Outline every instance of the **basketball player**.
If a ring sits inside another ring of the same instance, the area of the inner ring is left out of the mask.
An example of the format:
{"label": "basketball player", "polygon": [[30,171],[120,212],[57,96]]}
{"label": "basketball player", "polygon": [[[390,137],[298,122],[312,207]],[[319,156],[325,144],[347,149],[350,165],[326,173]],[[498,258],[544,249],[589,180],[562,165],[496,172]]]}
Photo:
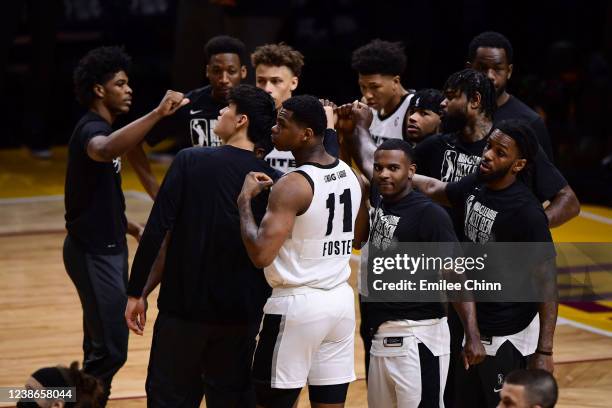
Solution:
{"label": "basketball player", "polygon": [[326,124],[325,114],[320,101],[311,96],[295,96],[282,103],[272,135],[275,147],[281,151],[292,151],[299,167],[282,177],[272,188],[267,211],[259,226],[252,212],[252,201],[274,182],[264,174],[252,173],[247,176],[238,200],[242,238],[250,258],[256,266],[264,267],[265,276],[273,291],[264,308],[264,319],[253,364],[253,376],[256,383],[257,405],[264,407],[293,407],[302,387],[309,383],[309,395],[313,407],[343,407],[349,383],[354,380],[354,295],[347,281],[350,274],[349,262],[352,246],[358,246],[367,238],[367,228],[355,228],[367,223],[367,213],[359,180],[348,165],[328,154],[323,147],[323,135]]}
{"label": "basketball player", "polygon": [[126,301],[127,253],[126,232],[138,239],[143,227],[126,220],[124,197],[121,188],[121,156],[138,145],[150,129],[160,120],[188,103],[181,93],[168,91],[158,107],[148,114],[113,132],[112,125],[118,116],[127,113],[131,107],[132,91],[128,83],[129,57],[119,47],[101,47],[91,51],[81,59],[74,72],[74,81],[77,99],[89,110],[76,125],[68,145],[68,161],[65,188],[66,227],[68,232],[63,249],[64,262],[67,272],[77,289],[83,310],[84,350],[83,371],[101,380],[105,392],[102,404],[106,404],[110,391],[112,378],[127,359],[128,331],[122,321],[123,305]]}
{"label": "basketball player", "polygon": [[[493,117],[496,107],[495,91],[492,83],[483,73],[470,69],[465,69],[450,75],[444,87],[445,99],[442,104],[443,111],[442,120],[442,129],[444,133],[430,137],[416,147],[417,165],[420,174],[436,178],[444,182],[455,182],[476,171],[481,160],[482,151],[485,146],[493,125]],[[549,221],[549,225],[553,226],[572,218],[575,214],[574,208],[577,204],[560,191],[569,185],[565,179],[546,157],[539,145],[534,161],[533,173],[530,182],[534,193],[541,202],[552,201],[545,211]],[[457,225],[457,235],[461,235],[462,227]]]}
{"label": "basketball player", "polygon": [[406,127],[406,140],[414,147],[419,143],[429,136],[439,133],[440,129],[442,108],[441,104],[444,98],[441,92],[436,89],[423,89],[416,92],[410,100],[407,116]]}
{"label": "basketball player", "polygon": [[[368,332],[373,334],[368,380],[368,401],[370,407],[425,407],[442,406],[450,355],[450,335],[442,303],[408,302],[373,302],[368,304]],[[389,242],[458,242],[450,218],[444,209],[419,192],[412,190],[412,177],[415,172],[413,151],[408,142],[395,139],[384,141],[377,149],[374,158],[372,183],[375,190],[376,207],[369,240],[371,246],[381,250]],[[464,364],[468,366],[480,363],[485,356],[477,326],[474,302],[456,303],[454,305],[464,322],[466,337],[463,359]]]}
{"label": "basketball player", "polygon": [[500,395],[500,402],[496,408],[554,408],[558,398],[558,387],[554,377],[548,371],[537,369],[529,369],[531,370],[520,369],[512,372],[506,376]]}
{"label": "basketball player", "polygon": [[[509,119],[521,119],[527,121],[534,131],[542,148],[550,162],[554,162],[549,134],[541,117],[515,96],[508,93],[506,87],[513,70],[513,49],[511,44],[505,36],[496,32],[484,32],[475,37],[470,43],[468,54],[468,66],[484,73],[493,81],[495,87],[497,108],[494,114],[494,122]],[[558,227],[579,214],[580,205],[576,196],[571,187],[565,182],[559,189],[554,191],[553,195],[544,199],[551,201],[546,210],[550,227]]]}
{"label": "basketball player", "polygon": [[[416,175],[412,181],[421,191],[435,200],[461,209],[461,217],[464,221],[465,239],[472,242],[552,242],[547,219],[541,205],[526,185],[518,180],[533,163],[539,145],[531,128],[524,122],[508,120],[498,123],[487,141],[477,173],[468,175],[457,182],[448,183],[432,178]],[[558,307],[557,302],[527,303],[489,303],[477,303],[478,324],[487,355],[483,362],[468,371],[458,365],[455,370],[455,392],[452,400],[455,407],[495,407],[498,403],[503,377],[513,370],[527,367],[530,356],[529,366],[553,372],[553,339]],[[492,214],[491,222],[471,224],[476,211]]]}
{"label": "basketball player", "polygon": [[154,146],[163,140],[171,137],[175,138],[180,147],[193,146],[219,146],[221,141],[214,131],[218,112],[226,106],[230,90],[246,78],[247,70],[244,64],[246,51],[243,43],[238,39],[223,35],[214,37],[207,42],[204,48],[207,63],[205,69],[205,74],[210,83],[209,85],[190,91],[185,96],[191,100],[190,105],[178,111],[176,115],[161,122],[153,128],[146,138],[147,144]]}
{"label": "basketball player", "polygon": [[[276,108],[280,109],[282,103],[291,97],[293,92],[297,88],[304,63],[303,55],[298,51],[283,43],[277,44],[268,44],[257,47],[251,57],[252,65],[255,71],[256,81],[256,86],[268,92],[275,100]],[[334,130],[333,109],[334,105],[326,101],[322,101],[326,112],[327,122],[324,138],[324,146],[327,152],[338,158],[339,150],[336,134]],[[295,159],[290,151],[281,151],[274,149],[265,157],[269,164],[280,172],[285,173],[296,168],[296,163]]]}
{"label": "basketball player", "polygon": [[401,76],[406,66],[406,58],[402,44],[398,42],[390,42],[376,39],[354,51],[352,55],[352,67],[359,75],[359,85],[364,101],[374,112],[374,118],[369,129],[376,146],[388,139],[407,139],[406,129],[404,125],[410,100],[410,93],[401,85]]}
{"label": "basketball player", "polygon": [[[250,374],[256,334],[261,321],[263,305],[271,292],[262,273],[250,260],[240,239],[239,220],[236,203],[245,176],[253,170],[274,178],[276,172],[254,154],[255,144],[270,136],[275,114],[273,100],[267,93],[250,85],[238,85],[229,92],[229,105],[221,111],[213,131],[221,138],[222,146],[184,149],[177,155],[169,169],[154,204],[133,263],[128,289],[128,303],[124,313],[128,325],[136,334],[142,334],[146,320],[146,297],[159,280],[151,270],[167,232],[171,232],[168,239],[158,304],[159,314],[155,323],[146,386],[148,404],[152,406],[185,407],[199,407],[204,394],[208,407],[249,407],[254,405]],[[266,209],[267,194],[262,194],[252,201],[252,212],[259,222]]]}

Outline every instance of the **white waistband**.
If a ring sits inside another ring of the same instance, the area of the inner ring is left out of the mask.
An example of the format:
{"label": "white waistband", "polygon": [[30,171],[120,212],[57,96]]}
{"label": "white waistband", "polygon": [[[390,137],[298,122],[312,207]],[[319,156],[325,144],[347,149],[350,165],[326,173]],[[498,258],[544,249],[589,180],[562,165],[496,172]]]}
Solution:
{"label": "white waistband", "polygon": [[285,287],[277,287],[272,289],[271,298],[289,296],[309,293],[322,292],[329,292],[349,284],[346,282],[342,282],[342,283],[332,288],[318,288],[307,286]]}

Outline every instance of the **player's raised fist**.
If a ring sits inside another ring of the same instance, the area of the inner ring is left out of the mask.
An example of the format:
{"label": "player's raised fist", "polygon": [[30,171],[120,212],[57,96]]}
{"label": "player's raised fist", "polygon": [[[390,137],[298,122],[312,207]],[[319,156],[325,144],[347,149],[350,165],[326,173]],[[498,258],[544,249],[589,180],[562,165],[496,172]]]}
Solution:
{"label": "player's raised fist", "polygon": [[361,126],[367,128],[371,125],[373,118],[373,114],[371,109],[366,105],[360,102],[355,102],[351,104],[353,116],[356,126]]}
{"label": "player's raised fist", "polygon": [[185,98],[183,93],[170,90],[168,90],[156,110],[161,116],[168,116],[173,114],[177,110],[191,101],[187,98]]}
{"label": "player's raised fist", "polygon": [[337,132],[344,134],[352,134],[355,127],[355,123],[353,115],[352,108],[353,104],[349,103],[336,108],[335,112],[337,116],[336,128]]}

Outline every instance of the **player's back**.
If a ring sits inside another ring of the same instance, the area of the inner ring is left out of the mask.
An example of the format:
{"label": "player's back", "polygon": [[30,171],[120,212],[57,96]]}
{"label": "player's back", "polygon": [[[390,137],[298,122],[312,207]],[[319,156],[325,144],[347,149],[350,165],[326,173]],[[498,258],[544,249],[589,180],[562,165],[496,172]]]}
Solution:
{"label": "player's back", "polygon": [[290,237],[286,240],[272,264],[265,268],[266,279],[274,289],[303,287],[321,289],[331,289],[347,281],[350,274],[349,263],[354,235],[354,227],[361,200],[361,189],[358,179],[350,167],[340,159],[326,166],[313,163],[304,164],[295,170],[307,179],[313,190],[313,196],[311,204],[303,214],[297,215]]}

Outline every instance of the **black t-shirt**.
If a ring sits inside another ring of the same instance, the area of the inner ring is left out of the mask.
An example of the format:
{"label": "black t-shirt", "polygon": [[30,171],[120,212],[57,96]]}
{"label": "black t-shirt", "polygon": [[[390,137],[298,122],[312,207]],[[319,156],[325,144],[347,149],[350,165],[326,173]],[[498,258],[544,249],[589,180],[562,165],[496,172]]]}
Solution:
{"label": "black t-shirt", "polygon": [[540,145],[550,162],[554,162],[550,137],[545,124],[541,117],[529,107],[517,98],[511,95],[508,100],[504,105],[497,108],[494,115],[494,122],[510,119],[520,119],[526,121],[534,131]]}
{"label": "black t-shirt", "polygon": [[151,131],[146,135],[145,139],[149,145],[154,146],[163,140],[169,138],[175,138],[180,141],[182,145],[195,146],[221,146],[221,141],[217,135],[213,132],[220,110],[227,106],[227,103],[217,101],[211,97],[212,87],[210,85],[193,90],[184,95],[190,99],[190,103],[180,108],[172,115],[166,117],[159,121]]}
{"label": "black t-shirt", "polygon": [[[152,265],[167,231],[171,231],[158,301],[159,310],[177,315],[189,320],[215,322],[220,324],[233,322],[256,323],[261,316],[263,306],[270,292],[262,270],[255,267],[250,260],[241,239],[239,215],[236,202],[246,176],[250,171],[264,172],[275,180],[277,174],[262,160],[256,158],[253,152],[227,145],[213,148],[194,147],[182,150],[177,154],[166,175],[154,204],[133,263],[127,294],[140,297]],[[259,224],[265,213],[268,195],[267,190],[252,200],[252,207],[255,218]]]}
{"label": "black t-shirt", "polygon": [[[378,199],[379,204],[375,211],[374,218],[369,239],[369,244],[377,248],[385,248],[390,241],[403,242],[458,242],[451,221],[445,210],[418,191],[413,191],[396,203],[387,203]],[[370,302],[368,306],[368,317],[367,322],[373,334],[383,322],[394,320],[423,320],[443,317],[445,313],[441,304],[432,302]]]}
{"label": "black t-shirt", "polygon": [[[429,137],[419,144],[415,150],[417,169],[417,173],[447,182],[457,182],[467,175],[476,172],[479,166],[483,151],[486,145],[486,138],[472,143],[463,142],[457,134],[440,134]],[[533,167],[530,171],[530,177],[526,181],[540,202],[550,200],[563,188],[568,184],[566,180],[554,165],[548,160],[541,146],[536,154]]]}
{"label": "black t-shirt", "polygon": [[[479,182],[476,174],[472,174],[455,183],[449,183],[446,187],[446,194],[452,206],[460,209],[464,223],[464,236],[468,242],[482,243],[493,242],[553,242],[548,226],[548,220],[541,205],[526,186],[518,181],[503,190],[491,190]],[[486,302],[477,304],[477,318],[481,333],[485,335],[500,336],[513,334],[525,329],[537,312],[537,303]]]}
{"label": "black t-shirt", "polygon": [[86,251],[99,254],[115,254],[124,250],[126,243],[125,235],[127,224],[125,213],[125,202],[121,187],[121,158],[119,157],[110,162],[99,162],[90,158],[87,153],[87,145],[94,136],[109,136],[113,131],[109,123],[96,113],[89,111],[78,122],[68,144],[68,160],[65,187],[65,217],[68,234],[83,247]]}

